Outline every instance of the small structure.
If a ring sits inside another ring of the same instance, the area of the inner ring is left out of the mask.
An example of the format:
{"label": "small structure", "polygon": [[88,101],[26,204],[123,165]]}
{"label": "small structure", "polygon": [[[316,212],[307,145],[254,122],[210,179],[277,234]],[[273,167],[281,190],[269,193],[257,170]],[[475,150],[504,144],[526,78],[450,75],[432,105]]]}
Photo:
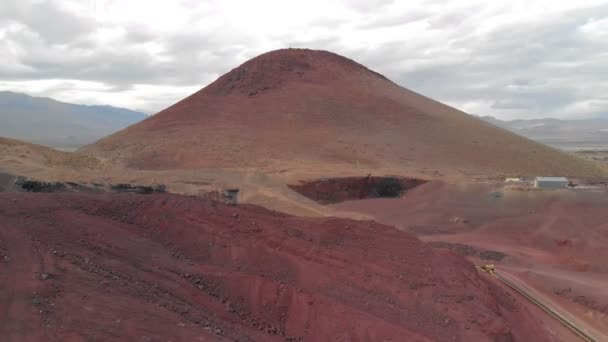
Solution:
{"label": "small structure", "polygon": [[523,178],[524,177],[512,177],[510,178],[505,178],[504,184],[511,186],[527,186],[531,185],[531,180]]}
{"label": "small structure", "polygon": [[227,199],[227,203],[230,204],[235,205],[238,203],[238,199],[239,189],[233,188],[229,189],[224,190],[224,195]]}
{"label": "small structure", "polygon": [[569,183],[568,179],[564,177],[536,177],[534,181],[534,187],[538,188],[549,189],[557,189],[566,188]]}

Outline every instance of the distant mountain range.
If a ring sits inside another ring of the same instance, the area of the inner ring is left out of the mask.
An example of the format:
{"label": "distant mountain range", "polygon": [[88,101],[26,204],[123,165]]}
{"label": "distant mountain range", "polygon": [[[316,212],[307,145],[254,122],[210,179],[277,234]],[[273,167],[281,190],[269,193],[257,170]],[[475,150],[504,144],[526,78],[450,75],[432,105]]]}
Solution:
{"label": "distant mountain range", "polygon": [[[86,145],[138,122],[148,117],[145,113],[117,107],[93,105],[81,105],[61,102],[50,98],[35,97],[20,93],[0,91],[0,137],[4,137],[26,141],[57,148],[70,150]],[[482,120],[528,138],[560,149],[573,151],[580,150],[608,150],[608,114],[605,118],[570,120],[563,120],[551,118],[504,121],[491,116],[478,116]]]}
{"label": "distant mountain range", "polygon": [[140,121],[148,117],[145,113],[108,106],[94,106],[80,105],[60,102],[49,98],[34,97],[24,94],[4,91],[0,93],[0,137],[4,137],[21,140],[63,149],[74,149],[91,143],[103,137]]}
{"label": "distant mountain range", "polygon": [[608,150],[608,118],[569,120],[563,120],[550,118],[540,119],[518,120],[505,121],[489,116],[482,116],[481,119],[494,125],[508,130],[525,137],[557,148],[571,151],[584,150]]}

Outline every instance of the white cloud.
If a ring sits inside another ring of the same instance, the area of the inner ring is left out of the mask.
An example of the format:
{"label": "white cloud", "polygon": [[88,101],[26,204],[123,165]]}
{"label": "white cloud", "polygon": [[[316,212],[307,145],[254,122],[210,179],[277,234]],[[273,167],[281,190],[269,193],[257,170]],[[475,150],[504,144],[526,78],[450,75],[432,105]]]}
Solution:
{"label": "white cloud", "polygon": [[447,1],[443,0],[384,1],[310,0],[304,2],[227,0],[167,0],[163,1],[129,0],[3,0],[0,4],[0,59],[0,88],[52,96],[65,101],[108,104],[152,111],[160,110],[206,85],[216,77],[248,59],[268,50],[290,46],[327,49],[354,59],[411,89],[475,114],[494,115],[501,118],[546,116],[567,117],[590,116],[608,112],[606,101],[608,43],[608,5],[602,0],[557,1],[539,0],[516,0],[505,2],[474,0]]}

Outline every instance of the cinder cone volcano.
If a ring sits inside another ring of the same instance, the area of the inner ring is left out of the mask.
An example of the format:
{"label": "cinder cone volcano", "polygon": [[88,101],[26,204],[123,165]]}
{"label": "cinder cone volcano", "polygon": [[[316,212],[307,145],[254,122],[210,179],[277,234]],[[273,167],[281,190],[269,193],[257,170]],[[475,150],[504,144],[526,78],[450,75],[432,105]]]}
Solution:
{"label": "cinder cone volcano", "polygon": [[363,168],[367,170],[388,169],[394,170],[425,169],[445,174],[482,175],[516,174],[521,175],[563,175],[594,176],[600,172],[594,165],[490,125],[467,114],[403,88],[384,77],[349,59],[326,51],[287,49],[263,54],[239,66],[198,92],[142,122],[103,139],[85,149],[113,159],[132,169],[186,169],[236,167],[267,168],[295,168],[321,165],[325,168]]}

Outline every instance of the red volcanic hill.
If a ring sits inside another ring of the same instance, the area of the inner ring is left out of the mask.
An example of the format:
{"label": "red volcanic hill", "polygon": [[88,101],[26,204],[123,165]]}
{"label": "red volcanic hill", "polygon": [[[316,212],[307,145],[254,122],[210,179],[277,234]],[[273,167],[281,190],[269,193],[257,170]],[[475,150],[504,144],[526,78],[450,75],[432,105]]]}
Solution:
{"label": "red volcanic hill", "polygon": [[479,274],[469,262],[454,253],[434,249],[408,234],[377,223],[330,218],[316,219],[293,217],[254,206],[228,206],[198,198],[162,194],[146,195],[62,193],[56,194],[0,193],[0,333],[3,341],[526,341],[548,341],[542,323],[525,306],[524,299],[514,298]]}
{"label": "red volcanic hill", "polygon": [[376,170],[380,168],[395,170],[427,169],[449,174],[474,175],[516,174],[523,175],[568,175],[593,176],[601,172],[593,165],[490,125],[467,114],[403,88],[384,77],[349,59],[326,51],[287,49],[263,54],[239,66],[198,92],[142,122],[103,139],[84,149],[120,162],[132,169],[185,169],[226,167],[283,168],[314,168],[317,164],[329,168]]}

